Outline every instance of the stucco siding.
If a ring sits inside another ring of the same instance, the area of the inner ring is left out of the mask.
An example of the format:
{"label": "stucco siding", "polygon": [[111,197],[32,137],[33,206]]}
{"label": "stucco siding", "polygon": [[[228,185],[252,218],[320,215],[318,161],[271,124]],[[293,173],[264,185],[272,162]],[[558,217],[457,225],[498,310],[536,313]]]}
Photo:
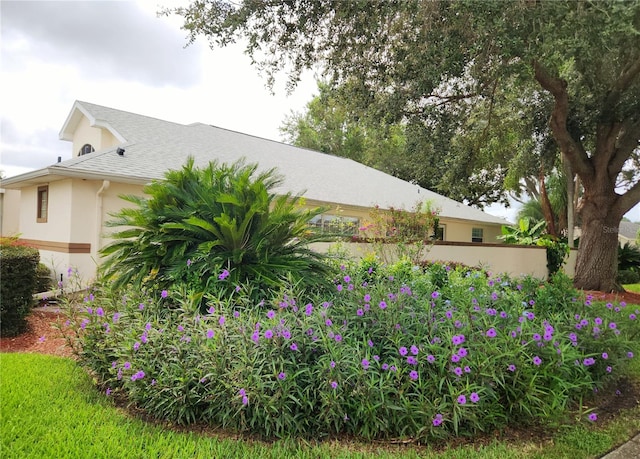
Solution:
{"label": "stucco siding", "polygon": [[19,234],[20,218],[20,204],[21,194],[20,190],[15,190],[5,189],[0,194],[0,236],[14,236]]}

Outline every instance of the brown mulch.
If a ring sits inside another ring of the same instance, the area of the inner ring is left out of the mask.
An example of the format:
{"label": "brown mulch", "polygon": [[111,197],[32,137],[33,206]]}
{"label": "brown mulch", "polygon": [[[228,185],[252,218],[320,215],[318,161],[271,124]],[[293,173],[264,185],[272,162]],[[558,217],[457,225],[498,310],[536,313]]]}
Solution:
{"label": "brown mulch", "polygon": [[27,318],[28,326],[26,332],[14,337],[0,337],[0,352],[16,352],[39,353],[67,357],[71,357],[72,353],[56,324],[63,325],[65,320],[64,314],[55,308],[43,308],[35,308]]}

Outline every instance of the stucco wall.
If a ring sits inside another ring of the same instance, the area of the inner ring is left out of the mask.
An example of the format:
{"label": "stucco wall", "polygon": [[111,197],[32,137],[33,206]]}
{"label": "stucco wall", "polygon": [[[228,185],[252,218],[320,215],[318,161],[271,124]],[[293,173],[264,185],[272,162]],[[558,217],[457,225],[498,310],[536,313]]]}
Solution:
{"label": "stucco wall", "polygon": [[79,122],[73,137],[72,149],[72,155],[73,157],[77,156],[80,149],[86,144],[92,145],[96,151],[99,150],[115,146],[120,142],[106,129],[90,126],[89,120],[83,116]]}
{"label": "stucco wall", "polygon": [[20,204],[21,194],[20,190],[4,189],[0,193],[0,236],[14,236],[19,233],[20,213]]}
{"label": "stucco wall", "polygon": [[[543,247],[500,244],[446,243],[433,245],[423,258],[426,260],[459,262],[469,266],[479,266],[494,273],[508,273],[513,276],[528,275],[543,279],[547,278],[546,257],[546,252]],[[375,245],[362,243],[345,243],[341,245],[355,258],[360,258],[375,251]],[[572,278],[574,274],[577,250],[572,250],[568,261],[564,267],[565,272]],[[312,246],[317,251],[326,252],[333,243],[317,243]]]}

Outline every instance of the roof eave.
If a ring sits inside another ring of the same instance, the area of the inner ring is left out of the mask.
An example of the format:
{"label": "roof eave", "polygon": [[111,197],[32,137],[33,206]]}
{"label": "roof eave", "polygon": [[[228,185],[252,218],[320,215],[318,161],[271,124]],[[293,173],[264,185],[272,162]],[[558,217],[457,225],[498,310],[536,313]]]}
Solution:
{"label": "roof eave", "polygon": [[2,180],[0,184],[3,188],[10,189],[20,189],[31,186],[48,183],[70,178],[74,178],[88,180],[108,180],[122,183],[138,185],[144,185],[151,182],[155,178],[151,177],[129,176],[114,174],[99,173],[77,170],[54,166],[51,166]]}

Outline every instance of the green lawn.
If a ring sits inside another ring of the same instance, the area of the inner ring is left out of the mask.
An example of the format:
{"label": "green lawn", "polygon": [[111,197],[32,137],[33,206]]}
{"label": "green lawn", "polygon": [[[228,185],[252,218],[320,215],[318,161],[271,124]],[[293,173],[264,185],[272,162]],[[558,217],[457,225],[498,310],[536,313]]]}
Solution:
{"label": "green lawn", "polygon": [[640,293],[640,284],[625,284],[627,285],[623,285],[623,288],[628,291],[638,293]]}
{"label": "green lawn", "polygon": [[[3,459],[18,458],[226,458],[242,457],[253,458],[390,457],[413,458],[417,457],[434,458],[577,458],[598,457],[617,445],[627,440],[640,430],[640,408],[622,412],[614,422],[603,425],[579,425],[560,429],[552,440],[543,444],[533,441],[508,445],[495,441],[485,446],[468,446],[435,450],[430,448],[391,444],[329,441],[318,443],[292,440],[269,443],[235,438],[229,435],[198,434],[193,432],[178,432],[131,417],[113,405],[105,395],[96,391],[89,376],[72,360],[36,354],[0,354],[0,455]],[[636,362],[632,372],[640,379],[640,364]]]}

